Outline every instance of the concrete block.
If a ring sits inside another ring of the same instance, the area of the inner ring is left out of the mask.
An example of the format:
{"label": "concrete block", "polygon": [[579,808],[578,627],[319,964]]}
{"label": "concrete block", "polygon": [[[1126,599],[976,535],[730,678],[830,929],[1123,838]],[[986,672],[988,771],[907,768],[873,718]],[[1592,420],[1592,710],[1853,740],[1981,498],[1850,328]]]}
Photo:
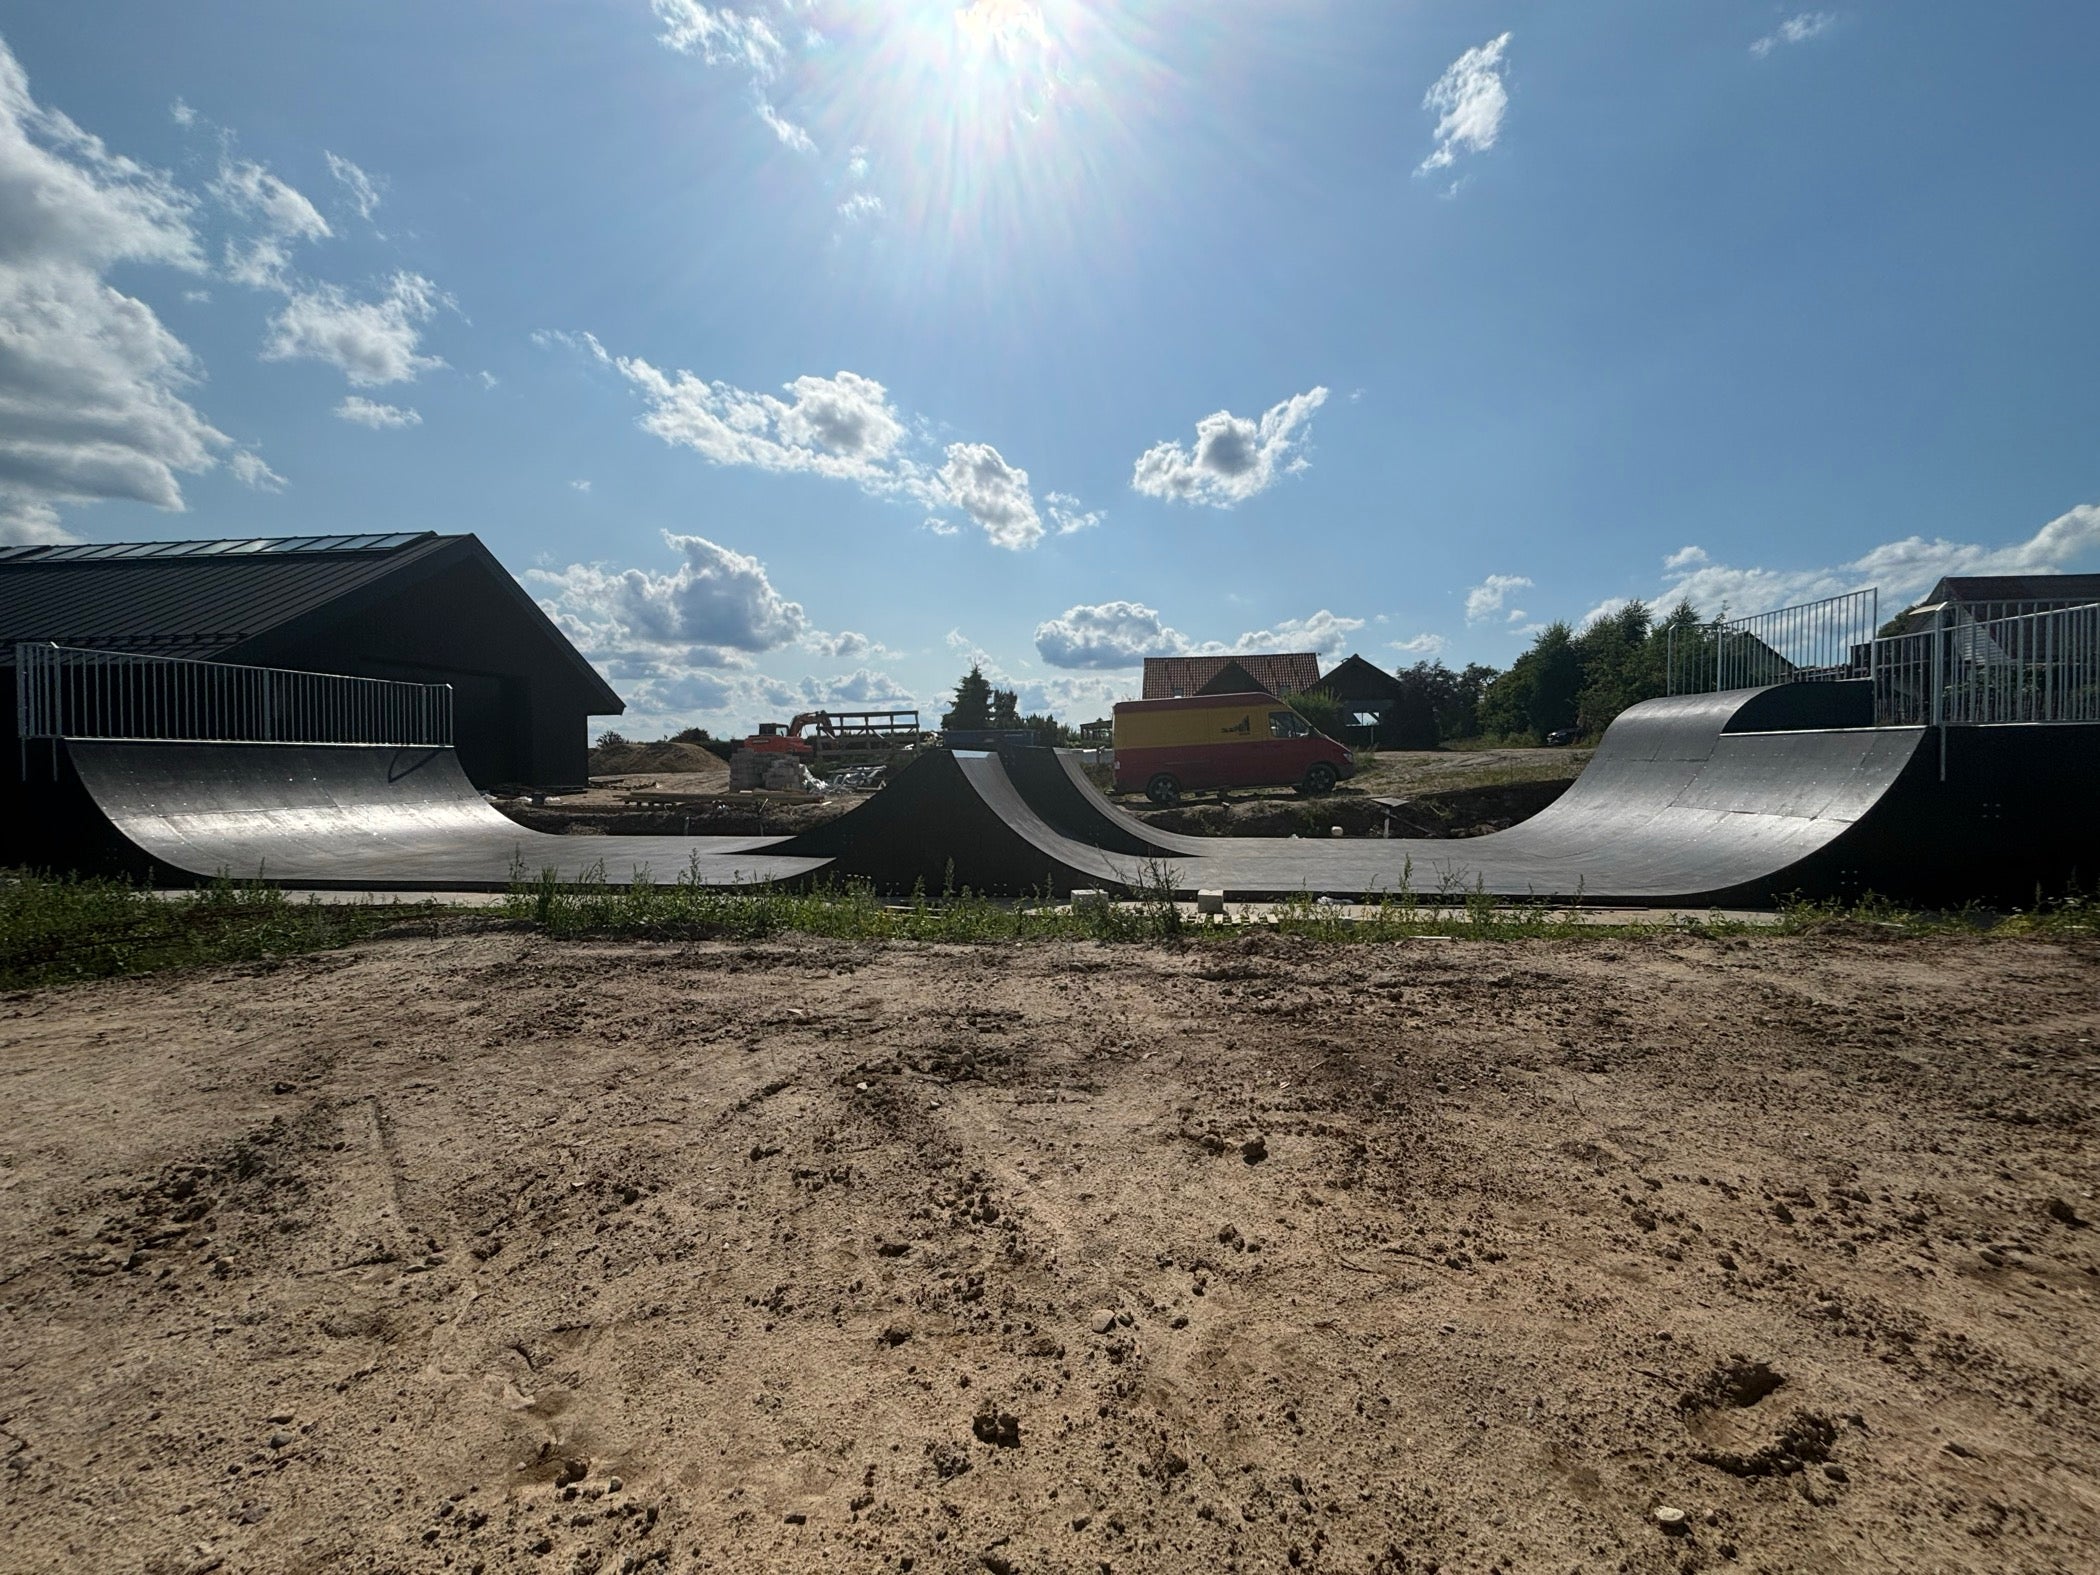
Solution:
{"label": "concrete block", "polygon": [[1225,910],[1225,893],[1221,890],[1198,890],[1196,901],[1197,911],[1202,914],[1223,914]]}
{"label": "concrete block", "polygon": [[1074,912],[1102,911],[1109,907],[1109,898],[1106,891],[1099,889],[1075,889],[1071,894],[1071,905]]}

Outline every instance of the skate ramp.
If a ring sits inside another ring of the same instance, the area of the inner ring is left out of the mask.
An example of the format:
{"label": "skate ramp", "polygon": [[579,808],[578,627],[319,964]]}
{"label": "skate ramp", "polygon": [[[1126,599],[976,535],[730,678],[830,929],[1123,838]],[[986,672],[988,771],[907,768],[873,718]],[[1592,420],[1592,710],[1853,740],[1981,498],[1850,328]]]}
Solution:
{"label": "skate ramp", "polygon": [[1312,895],[1454,897],[1476,890],[1499,896],[1646,903],[1765,902],[1793,891],[1834,892],[1863,878],[1844,856],[1855,829],[1887,811],[1889,796],[1916,767],[1924,731],[1847,725],[1867,718],[1871,701],[1864,684],[1798,685],[1657,700],[1633,707],[1614,723],[1576,784],[1538,816],[1505,831],[1472,840],[1197,838],[1157,831],[1105,799],[1070,755],[1017,751],[1007,761],[1010,783],[1056,836],[1093,841],[1128,869],[1133,859],[1152,860],[1182,891],[1208,887],[1248,898]]}
{"label": "skate ramp", "polygon": [[645,877],[664,884],[691,874],[708,885],[762,884],[808,877],[823,861],[770,852],[779,838],[709,837],[554,836],[525,829],[493,809],[466,778],[450,748],[73,741],[65,751],[80,785],[113,834],[154,865],[196,878],[264,879],[280,885],[359,889],[497,890],[550,870],[567,883],[596,877],[614,885]]}

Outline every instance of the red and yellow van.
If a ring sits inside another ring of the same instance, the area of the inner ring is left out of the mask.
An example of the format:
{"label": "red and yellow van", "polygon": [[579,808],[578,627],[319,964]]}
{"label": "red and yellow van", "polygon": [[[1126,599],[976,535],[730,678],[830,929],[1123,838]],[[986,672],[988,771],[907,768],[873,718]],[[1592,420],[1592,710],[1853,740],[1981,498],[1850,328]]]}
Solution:
{"label": "red and yellow van", "polygon": [[1118,703],[1113,709],[1114,783],[1119,791],[1143,790],[1156,804],[1173,804],[1189,789],[1293,784],[1305,792],[1324,793],[1356,770],[1349,750],[1314,730],[1302,717],[1273,695],[1244,693]]}

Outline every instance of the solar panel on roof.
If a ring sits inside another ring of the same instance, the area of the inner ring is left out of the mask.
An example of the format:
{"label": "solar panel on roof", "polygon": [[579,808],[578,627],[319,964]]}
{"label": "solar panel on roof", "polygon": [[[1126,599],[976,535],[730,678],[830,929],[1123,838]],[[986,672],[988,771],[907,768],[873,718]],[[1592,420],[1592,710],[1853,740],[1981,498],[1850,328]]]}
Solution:
{"label": "solar panel on roof", "polygon": [[32,544],[0,546],[0,562],[52,563],[150,559],[219,558],[230,556],[272,556],[317,553],[385,553],[431,537],[434,532],[399,532],[277,538],[241,538],[220,540],[105,543]]}

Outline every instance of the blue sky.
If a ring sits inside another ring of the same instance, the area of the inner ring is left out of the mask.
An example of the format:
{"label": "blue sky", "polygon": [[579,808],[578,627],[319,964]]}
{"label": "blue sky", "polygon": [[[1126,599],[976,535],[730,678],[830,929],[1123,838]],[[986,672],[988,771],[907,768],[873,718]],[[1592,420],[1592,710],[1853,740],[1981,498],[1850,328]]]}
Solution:
{"label": "blue sky", "polygon": [[969,660],[1075,721],[1132,692],[1143,654],[1276,647],[1506,665],[1538,625],[1641,597],[1746,612],[1873,582],[1899,600],[1943,573],[2100,569],[2099,9],[2087,3],[1773,5],[1694,0],[1383,1],[627,0],[106,3],[12,0],[0,13],[0,536],[99,540],[422,528],[477,531],[611,676],[637,725],[739,726],[818,703],[937,702]]}

